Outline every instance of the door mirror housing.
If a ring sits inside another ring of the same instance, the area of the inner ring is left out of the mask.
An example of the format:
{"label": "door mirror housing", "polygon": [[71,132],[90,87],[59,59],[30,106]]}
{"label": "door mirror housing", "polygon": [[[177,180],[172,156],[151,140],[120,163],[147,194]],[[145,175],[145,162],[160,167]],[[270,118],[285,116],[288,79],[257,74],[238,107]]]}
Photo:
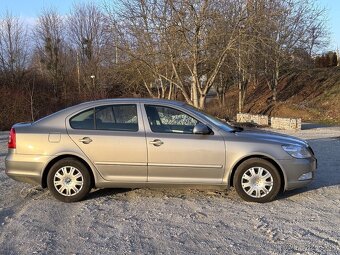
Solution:
{"label": "door mirror housing", "polygon": [[209,127],[204,124],[200,123],[196,124],[193,130],[193,134],[208,135],[212,133],[212,131]]}

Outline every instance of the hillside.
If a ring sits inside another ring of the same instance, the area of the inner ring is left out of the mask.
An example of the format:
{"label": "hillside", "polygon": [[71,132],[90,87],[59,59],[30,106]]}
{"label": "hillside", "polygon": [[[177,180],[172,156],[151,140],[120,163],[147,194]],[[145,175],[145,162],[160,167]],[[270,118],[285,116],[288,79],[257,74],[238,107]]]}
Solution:
{"label": "hillside", "polygon": [[[335,124],[340,124],[340,67],[335,67],[331,68],[321,68],[292,72],[281,77],[278,88],[278,99],[276,104],[271,103],[271,93],[266,84],[259,85],[259,87],[249,86],[245,106],[245,112],[265,114],[272,116],[289,117],[301,117],[303,121],[308,121]],[[237,106],[237,89],[229,92],[227,96],[227,101],[230,106]]]}

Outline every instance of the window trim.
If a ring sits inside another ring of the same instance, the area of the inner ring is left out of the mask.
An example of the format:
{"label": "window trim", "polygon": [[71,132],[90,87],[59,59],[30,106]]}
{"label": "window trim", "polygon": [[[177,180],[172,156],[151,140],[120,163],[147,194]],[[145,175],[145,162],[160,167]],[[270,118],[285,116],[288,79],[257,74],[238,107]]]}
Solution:
{"label": "window trim", "polygon": [[[95,131],[99,131],[118,132],[123,132],[136,133],[140,131],[140,125],[139,123],[140,119],[138,115],[139,113],[138,103],[122,103],[112,104],[113,103],[109,104],[97,105],[84,109],[80,110],[74,114],[68,117],[68,122],[69,126],[72,130],[76,130]],[[105,107],[111,106],[109,107],[117,106],[121,106],[124,105],[132,105],[136,107],[137,126],[137,130],[117,130],[101,129],[97,129],[96,120],[96,108],[103,107],[107,106]],[[85,112],[90,110],[93,110],[93,123],[94,127],[93,129],[83,128],[74,128],[71,124],[71,120],[75,117]]]}

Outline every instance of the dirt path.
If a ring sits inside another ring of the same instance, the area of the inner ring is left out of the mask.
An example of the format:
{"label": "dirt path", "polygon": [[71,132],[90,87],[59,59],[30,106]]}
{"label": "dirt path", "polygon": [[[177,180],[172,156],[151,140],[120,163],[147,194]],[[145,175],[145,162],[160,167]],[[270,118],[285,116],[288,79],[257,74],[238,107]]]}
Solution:
{"label": "dirt path", "polygon": [[99,190],[92,193],[87,201],[71,204],[65,204],[57,201],[45,190],[11,180],[4,174],[4,157],[6,153],[6,133],[0,134],[0,254],[126,254],[132,253],[137,254],[145,253],[152,254],[250,254],[340,254],[340,128],[328,127],[300,131],[293,134],[308,140],[315,151],[318,158],[319,167],[316,181],[306,188],[286,193],[273,202],[265,204],[244,203],[233,190],[222,192],[195,190],[177,190],[173,189],[161,190],[138,189],[134,190],[114,189]]}

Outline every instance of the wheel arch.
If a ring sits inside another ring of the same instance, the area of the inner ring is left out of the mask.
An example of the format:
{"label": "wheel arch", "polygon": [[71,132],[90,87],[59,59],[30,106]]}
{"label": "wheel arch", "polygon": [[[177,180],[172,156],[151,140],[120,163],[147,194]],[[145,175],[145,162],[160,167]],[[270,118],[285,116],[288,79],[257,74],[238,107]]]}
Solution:
{"label": "wheel arch", "polygon": [[47,186],[47,177],[48,173],[53,165],[57,162],[65,158],[72,158],[79,161],[85,165],[85,166],[88,170],[90,174],[91,180],[91,186],[94,187],[95,185],[95,177],[92,169],[88,162],[82,158],[76,155],[70,154],[63,154],[57,156],[48,162],[43,171],[42,177],[41,180],[41,186],[44,188],[48,187]]}
{"label": "wheel arch", "polygon": [[260,154],[256,154],[252,155],[249,155],[245,157],[242,158],[236,162],[232,168],[232,170],[229,179],[229,186],[233,186],[233,181],[235,173],[239,165],[246,161],[247,160],[254,158],[260,158],[266,160],[275,166],[278,171],[280,175],[281,181],[281,191],[284,190],[286,181],[286,177],[282,168],[277,161],[276,161],[272,158],[268,156]]}

